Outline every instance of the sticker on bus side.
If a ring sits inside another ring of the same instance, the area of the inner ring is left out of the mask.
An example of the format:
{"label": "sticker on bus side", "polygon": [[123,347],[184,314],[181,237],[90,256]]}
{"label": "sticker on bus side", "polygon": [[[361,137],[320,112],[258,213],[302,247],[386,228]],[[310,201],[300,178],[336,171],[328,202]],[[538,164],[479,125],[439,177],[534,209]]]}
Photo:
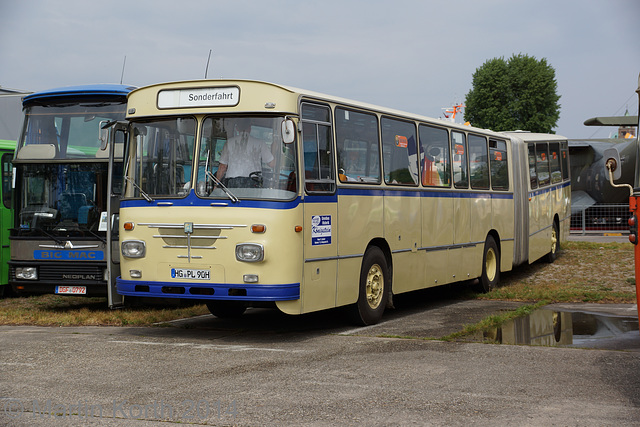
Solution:
{"label": "sticker on bus side", "polygon": [[311,235],[312,245],[324,245],[331,244],[331,215],[313,215],[312,218],[312,224]]}

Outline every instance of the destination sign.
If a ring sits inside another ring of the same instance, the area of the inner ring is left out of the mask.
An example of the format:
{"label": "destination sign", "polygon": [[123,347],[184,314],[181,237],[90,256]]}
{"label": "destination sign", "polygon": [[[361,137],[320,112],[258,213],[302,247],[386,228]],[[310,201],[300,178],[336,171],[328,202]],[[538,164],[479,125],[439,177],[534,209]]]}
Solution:
{"label": "destination sign", "polygon": [[240,91],[238,87],[213,87],[211,88],[177,89],[159,91],[158,96],[158,109],[174,108],[205,107],[232,106],[237,105],[239,101]]}
{"label": "destination sign", "polygon": [[92,261],[100,261],[104,260],[104,251],[72,251],[50,250],[34,250],[34,259],[43,260],[66,260],[77,261],[81,260]]}

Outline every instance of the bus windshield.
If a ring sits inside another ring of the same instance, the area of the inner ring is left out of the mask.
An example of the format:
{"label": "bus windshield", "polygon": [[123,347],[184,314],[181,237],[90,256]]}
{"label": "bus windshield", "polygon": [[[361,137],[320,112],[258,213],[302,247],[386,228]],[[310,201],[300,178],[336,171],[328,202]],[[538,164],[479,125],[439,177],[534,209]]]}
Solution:
{"label": "bus windshield", "polygon": [[191,171],[191,160],[193,156],[196,126],[196,120],[191,117],[179,117],[136,122],[132,123],[132,142],[129,169],[127,173],[128,181],[134,184],[129,186],[128,194],[137,197],[167,197],[184,196],[188,194]]}
{"label": "bus windshield", "polygon": [[[174,117],[132,122],[131,163],[127,166],[128,196],[149,198],[162,197],[186,197],[193,187],[199,197],[231,199],[236,202],[237,198],[290,200],[296,196],[295,153],[294,144],[284,145],[281,135],[281,127],[284,117],[208,117],[203,120],[198,155],[194,157],[195,149],[196,119],[192,117]],[[197,170],[195,187],[191,184],[193,167]]]}
{"label": "bus windshield", "polygon": [[108,163],[55,164],[45,163],[23,165],[23,181],[20,187],[19,218],[19,235],[33,235],[43,232],[62,237],[93,236],[99,232],[104,236],[107,226],[100,227],[101,217],[106,211],[107,204],[106,185]]}
{"label": "bus windshield", "polygon": [[[63,159],[102,158],[108,158],[107,141],[101,141],[101,127],[114,120],[118,120],[124,117],[126,105],[125,101],[79,102],[66,102],[42,105],[37,103],[25,107],[25,123],[18,151],[30,145],[48,145],[51,149],[51,154],[47,158]],[[21,158],[29,158],[28,150],[24,150]]]}
{"label": "bus windshield", "polygon": [[293,199],[296,194],[296,163],[295,144],[284,144],[281,135],[281,127],[284,117],[235,116],[231,117],[207,117],[203,123],[198,160],[198,171],[196,191],[200,197],[228,197],[230,193],[239,198],[266,199]]}

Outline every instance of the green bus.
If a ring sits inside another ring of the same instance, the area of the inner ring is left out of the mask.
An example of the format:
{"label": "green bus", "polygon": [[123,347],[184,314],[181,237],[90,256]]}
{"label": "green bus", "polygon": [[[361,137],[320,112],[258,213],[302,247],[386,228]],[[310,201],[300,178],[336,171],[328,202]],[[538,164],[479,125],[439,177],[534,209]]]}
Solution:
{"label": "green bus", "polygon": [[2,184],[0,187],[0,198],[2,202],[0,205],[0,236],[1,250],[0,254],[1,258],[0,267],[0,298],[6,294],[8,287],[8,260],[10,256],[9,237],[9,230],[12,226],[12,217],[11,194],[13,170],[12,163],[16,142],[14,141],[0,139],[0,161],[2,169]]}

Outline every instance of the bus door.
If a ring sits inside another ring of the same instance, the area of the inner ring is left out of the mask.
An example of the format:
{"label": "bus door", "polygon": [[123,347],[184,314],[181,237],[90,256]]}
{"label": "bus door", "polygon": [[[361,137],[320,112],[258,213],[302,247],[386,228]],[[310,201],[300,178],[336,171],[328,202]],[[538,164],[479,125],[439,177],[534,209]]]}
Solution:
{"label": "bus door", "polygon": [[11,207],[11,197],[12,179],[13,173],[12,168],[13,152],[4,151],[1,156],[2,178],[1,194],[0,219],[0,239],[1,249],[0,256],[2,261],[0,264],[0,296],[3,295],[4,288],[8,283],[8,266],[7,262],[10,258],[9,239],[9,229],[13,226],[13,222]]}
{"label": "bus door", "polygon": [[109,160],[107,193],[109,197],[106,216],[101,217],[100,230],[106,230],[107,242],[106,248],[107,256],[107,267],[108,305],[111,309],[124,305],[123,297],[116,292],[116,279],[120,274],[119,224],[119,206],[123,188],[124,173],[123,168],[124,143],[127,139],[127,125],[123,123],[114,123],[109,132],[101,132],[101,138],[105,145],[109,140]]}
{"label": "bus door", "polygon": [[465,251],[470,251],[469,247],[471,240],[471,228],[473,199],[466,197],[469,186],[469,173],[468,168],[466,135],[461,132],[452,131],[451,134],[451,149],[453,184],[455,190],[453,200],[453,244],[449,259],[456,273],[456,277],[465,277],[471,270],[469,266],[464,262],[466,253]]}
{"label": "bus door", "polygon": [[529,144],[530,156],[535,152],[535,170],[537,181],[537,190],[532,189],[532,196],[530,200],[529,210],[530,214],[530,228],[529,233],[530,237],[529,256],[529,260],[535,260],[546,254],[549,250],[550,235],[551,231],[548,225],[551,224],[550,200],[551,194],[549,190],[549,186],[551,182],[547,143]]}
{"label": "bus door", "polygon": [[301,173],[305,177],[299,181],[304,183],[303,195],[304,199],[304,264],[301,291],[304,312],[334,307],[336,302],[337,256],[337,230],[338,226],[336,189],[330,109],[326,106],[302,103],[302,166]]}

